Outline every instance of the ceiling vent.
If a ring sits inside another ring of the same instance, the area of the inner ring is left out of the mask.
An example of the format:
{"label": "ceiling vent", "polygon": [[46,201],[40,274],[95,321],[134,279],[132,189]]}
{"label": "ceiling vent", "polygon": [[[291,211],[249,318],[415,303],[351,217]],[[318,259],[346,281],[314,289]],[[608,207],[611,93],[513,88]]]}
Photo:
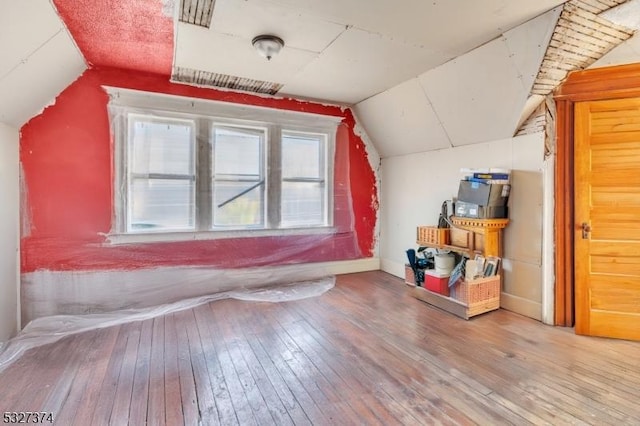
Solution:
{"label": "ceiling vent", "polygon": [[210,28],[215,0],[181,0],[181,7],[179,21],[203,27]]}
{"label": "ceiling vent", "polygon": [[202,86],[217,88],[224,88],[241,91],[264,94],[275,95],[283,86],[282,84],[245,78],[222,74],[179,67],[174,67],[172,78],[173,81]]}

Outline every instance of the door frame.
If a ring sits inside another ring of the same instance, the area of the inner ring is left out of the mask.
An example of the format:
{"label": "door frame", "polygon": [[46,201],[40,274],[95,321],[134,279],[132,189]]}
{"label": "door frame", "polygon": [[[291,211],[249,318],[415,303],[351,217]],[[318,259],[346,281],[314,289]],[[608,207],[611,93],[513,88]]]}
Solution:
{"label": "door frame", "polygon": [[640,63],[593,69],[571,73],[565,81],[554,93],[556,104],[556,126],[555,209],[554,215],[555,227],[555,325],[572,327],[575,321],[574,236],[575,229],[574,214],[574,102],[640,97]]}

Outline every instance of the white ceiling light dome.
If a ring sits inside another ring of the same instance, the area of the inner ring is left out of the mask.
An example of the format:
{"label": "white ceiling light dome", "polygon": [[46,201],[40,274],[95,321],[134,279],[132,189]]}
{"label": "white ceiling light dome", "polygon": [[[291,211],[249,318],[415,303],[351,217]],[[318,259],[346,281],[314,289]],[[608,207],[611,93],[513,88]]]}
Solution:
{"label": "white ceiling light dome", "polygon": [[259,35],[252,40],[252,44],[259,54],[269,60],[278,53],[284,46],[284,41],[280,38],[276,36],[272,35]]}

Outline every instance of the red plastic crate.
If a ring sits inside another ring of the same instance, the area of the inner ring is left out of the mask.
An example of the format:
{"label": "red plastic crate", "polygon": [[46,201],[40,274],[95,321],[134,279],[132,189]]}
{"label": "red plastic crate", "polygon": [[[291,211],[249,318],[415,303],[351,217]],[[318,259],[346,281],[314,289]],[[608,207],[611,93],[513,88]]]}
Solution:
{"label": "red plastic crate", "polygon": [[424,288],[431,291],[447,296],[449,296],[449,288],[448,284],[449,280],[449,274],[445,275],[437,273],[431,270],[427,270],[425,273],[425,277]]}

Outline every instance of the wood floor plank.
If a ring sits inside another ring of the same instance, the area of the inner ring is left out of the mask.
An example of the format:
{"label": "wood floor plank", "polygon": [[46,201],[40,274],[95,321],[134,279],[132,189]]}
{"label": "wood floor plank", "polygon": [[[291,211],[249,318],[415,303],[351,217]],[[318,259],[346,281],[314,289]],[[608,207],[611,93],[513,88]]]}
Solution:
{"label": "wood floor plank", "polygon": [[362,421],[368,424],[386,424],[395,423],[399,420],[393,416],[382,403],[374,403],[370,395],[371,391],[369,387],[364,386],[352,370],[348,370],[344,362],[333,362],[336,358],[335,351],[329,352],[325,350],[323,346],[313,339],[310,332],[303,325],[308,325],[303,317],[292,316],[288,304],[281,304],[281,312],[277,320],[290,336],[323,372],[329,382],[338,389],[353,395],[352,404]]}
{"label": "wood floor plank", "polygon": [[542,424],[622,425],[640,424],[640,343],[576,336],[571,329],[550,327],[500,309],[465,321],[413,298],[402,279],[377,271],[339,276],[335,288],[318,297],[278,303],[223,300],[148,320],[82,333],[30,350],[0,373],[0,411],[52,410],[57,424],[113,424],[258,425],[405,424],[409,425]]}
{"label": "wood floor plank", "polygon": [[260,410],[257,418],[250,400],[250,395],[254,395],[255,384],[249,379],[250,375],[245,374],[245,371],[235,365],[242,356],[239,352],[233,350],[228,343],[233,337],[230,335],[223,334],[216,313],[220,303],[225,303],[225,300],[209,304],[210,308],[207,313],[209,319],[208,324],[209,332],[213,341],[217,343],[217,361],[225,381],[228,388],[234,410],[240,425],[256,425],[262,423],[271,418],[266,410]]}
{"label": "wood floor plank", "polygon": [[110,339],[106,341],[106,344],[101,352],[92,366],[91,375],[86,385],[86,390],[82,402],[79,406],[73,419],[73,425],[83,425],[92,424],[94,413],[97,407],[97,402],[99,399],[103,383],[107,380],[107,375],[109,371],[109,367],[112,366],[113,353],[117,350],[117,345],[122,339],[121,334],[122,330],[121,326],[111,327]]}
{"label": "wood floor plank", "polygon": [[213,314],[224,335],[232,337],[227,344],[238,372],[243,371],[251,376],[244,375],[242,381],[255,416],[259,424],[267,424],[274,423],[280,425],[293,424],[293,421],[282,404],[255,355],[250,347],[238,322],[233,319],[235,310],[231,304],[211,304]]}
{"label": "wood floor plank", "polygon": [[[362,368],[373,381],[385,383],[384,387],[394,390],[389,393],[395,402],[416,417],[418,422],[423,421],[431,423],[436,423],[448,418],[461,424],[473,424],[468,412],[474,407],[468,407],[465,402],[462,410],[458,410],[445,402],[440,394],[430,387],[430,378],[426,372],[429,366],[425,366],[423,371],[415,374],[421,379],[412,382],[402,375],[396,374],[392,369],[405,369],[398,362],[386,358],[384,352],[385,343],[378,340],[358,336],[362,333],[362,328],[343,320],[337,316],[332,319],[332,330],[336,327],[341,330],[341,334],[327,334],[335,346],[348,353],[349,364]],[[300,306],[312,318],[317,319],[314,323],[321,324],[320,311],[327,308],[308,302]],[[412,362],[407,359],[399,361],[401,364]],[[340,310],[336,310],[337,315],[342,315]],[[406,386],[406,382],[411,382],[412,386]]]}
{"label": "wood floor plank", "polygon": [[54,418],[58,419],[65,404],[70,394],[73,384],[82,364],[88,356],[88,351],[83,350],[87,343],[92,347],[96,346],[98,333],[94,332],[85,336],[73,335],[66,338],[73,339],[68,351],[65,367],[53,388],[49,390],[47,397],[40,410],[44,412],[53,413]]}
{"label": "wood floor plank", "polygon": [[135,327],[135,323],[130,323],[120,326],[120,330],[108,364],[107,369],[98,394],[91,422],[91,424],[109,424],[114,402],[116,398],[116,392],[121,373],[124,356],[129,337],[132,337],[131,333]]}
{"label": "wood floor plank", "polygon": [[153,321],[151,348],[151,355],[149,367],[148,404],[146,418],[146,423],[153,425],[162,425],[166,424],[165,409],[165,383],[164,376],[165,348],[164,339],[165,317],[155,317]]}
{"label": "wood floor plank", "polygon": [[[48,397],[49,389],[56,386],[59,376],[66,369],[68,358],[67,354],[73,345],[73,336],[72,336],[44,346],[47,350],[37,351],[31,350],[24,355],[27,359],[25,363],[18,364],[15,371],[11,368],[3,372],[2,376],[7,376],[7,380],[0,382],[4,385],[0,391],[0,405],[3,411],[17,412],[30,411],[40,411],[45,401]],[[46,370],[35,369],[31,367],[45,362],[50,362],[50,368]],[[28,398],[23,397],[28,394]]]}
{"label": "wood floor plank", "polygon": [[172,315],[174,319],[174,331],[176,334],[176,340],[178,361],[177,365],[179,378],[179,383],[180,397],[185,425],[191,425],[198,424],[200,416],[198,410],[198,399],[194,375],[193,360],[191,356],[190,345],[185,316],[180,315],[185,313],[185,310]]}
{"label": "wood floor plank", "polygon": [[[217,353],[216,342],[214,343],[209,327],[209,305],[204,305],[193,309],[200,337],[205,361],[217,408],[220,423],[224,425],[237,425],[239,421],[234,408],[231,397]],[[241,415],[247,415],[244,411]]]}
{"label": "wood floor plank", "polygon": [[151,351],[153,340],[153,329],[154,319],[149,319],[142,322],[139,343],[139,348],[133,378],[132,400],[129,411],[129,423],[133,425],[141,424],[145,424],[147,417],[149,394],[149,386],[151,355]]}
{"label": "wood floor plank", "polygon": [[[100,359],[104,359],[105,353],[109,353],[108,348],[114,346],[118,332],[118,328],[112,327],[111,328],[95,330],[86,334],[95,336],[85,352],[86,357],[80,361],[79,367],[74,377],[66,399],[63,405],[58,413],[53,413],[56,423],[67,425],[73,424],[77,413],[80,408],[87,405],[86,397],[90,394],[90,388],[93,382],[94,375],[94,371],[99,364]],[[82,339],[83,343],[87,343],[86,340]]]}
{"label": "wood floor plank", "polygon": [[329,416],[324,411],[324,405],[322,408],[318,406],[314,399],[292,371],[284,358],[283,354],[279,353],[273,343],[274,337],[259,317],[255,311],[248,310],[247,324],[250,324],[253,335],[253,341],[259,343],[252,348],[257,355],[262,359],[268,359],[274,369],[284,382],[289,392],[301,406],[307,418],[314,424],[330,424]]}
{"label": "wood floor plank", "polygon": [[257,363],[255,368],[259,371],[261,370],[269,381],[286,412],[296,425],[301,425],[310,424],[310,420],[294,394],[290,390],[285,380],[277,369],[270,357],[257,339],[255,329],[251,326],[247,326],[252,319],[249,312],[250,308],[243,304],[238,311],[243,313],[242,320],[234,320],[237,326],[241,321],[243,333],[247,347],[247,354],[254,359]]}
{"label": "wood floor plank", "polygon": [[288,336],[270,314],[275,305],[266,311],[266,319],[272,319],[263,322],[268,327],[270,336],[274,336],[270,340],[271,344],[270,351],[281,354],[286,363],[302,385],[313,399],[316,405],[324,407],[324,414],[330,422],[339,423],[349,423],[358,422],[358,417],[351,407],[344,403],[328,383],[325,377]]}
{"label": "wood floor plank", "polygon": [[[361,384],[361,391],[354,393],[370,401],[369,406],[380,406],[384,408],[374,410],[378,416],[387,417],[386,410],[394,419],[384,423],[389,424],[399,423],[404,424],[420,423],[420,417],[415,417],[413,413],[394,399],[396,393],[401,394],[405,391],[406,386],[398,385],[392,381],[385,381],[381,378],[370,374],[370,369],[363,364],[354,361],[354,354],[346,342],[333,339],[331,332],[326,330],[321,326],[319,321],[312,324],[308,321],[309,317],[309,310],[303,309],[298,313],[301,320],[297,322],[303,329],[306,335],[312,339],[312,345],[323,349],[325,354],[324,358],[334,360],[340,366],[345,369],[345,375]],[[295,307],[290,304],[286,307],[295,311]],[[335,350],[339,347],[343,350]]]}
{"label": "wood floor plank", "polygon": [[[432,403],[432,407],[426,414],[438,416],[435,410],[443,410],[443,412],[461,412],[473,419],[481,419],[485,421],[502,418],[511,418],[515,422],[522,422],[522,418],[509,412],[504,411],[498,406],[494,406],[487,410],[482,401],[484,396],[478,389],[470,388],[442,374],[430,364],[423,364],[421,369],[416,368],[416,363],[408,359],[402,362],[405,357],[404,347],[393,344],[394,335],[390,334],[386,335],[384,340],[377,338],[376,333],[384,325],[370,312],[358,312],[368,307],[351,306],[349,301],[342,292],[341,297],[323,299],[321,303],[326,303],[328,308],[333,308],[339,327],[345,331],[360,350],[361,357],[366,357],[379,374],[388,374],[403,384],[416,379],[416,384],[413,388],[417,395]],[[357,312],[361,315],[343,316],[341,312]],[[376,344],[371,342],[381,342]]]}
{"label": "wood floor plank", "polygon": [[203,424],[210,425],[219,425],[220,423],[217,406],[217,402],[213,392],[213,386],[210,380],[210,375],[203,351],[201,339],[193,310],[179,312],[175,314],[177,327],[185,331],[188,342],[188,346],[192,373],[194,377],[196,397],[199,416]]}
{"label": "wood floor plank", "polygon": [[177,335],[175,327],[174,317],[172,314],[164,315],[165,323],[164,334],[164,379],[165,401],[165,417],[167,425],[183,424],[184,418],[180,385],[181,385],[178,366],[178,356]]}
{"label": "wood floor plank", "polygon": [[356,423],[361,422],[374,425],[379,423],[377,418],[366,408],[358,398],[351,398],[345,401],[336,386],[340,381],[340,377],[319,357],[312,351],[308,353],[304,350],[303,335],[294,333],[293,329],[282,322],[280,318],[287,313],[279,303],[273,306],[267,313],[265,317],[272,328],[278,335],[281,341],[297,360],[296,370],[313,377],[318,388],[332,404],[340,404],[340,415],[343,416],[342,423]]}
{"label": "wood floor plank", "polygon": [[110,418],[110,423],[114,425],[128,425],[130,410],[133,396],[133,389],[135,369],[141,337],[142,326],[142,322],[136,322],[131,324],[127,332],[127,341],[120,370],[119,379],[117,383],[113,405]]}

